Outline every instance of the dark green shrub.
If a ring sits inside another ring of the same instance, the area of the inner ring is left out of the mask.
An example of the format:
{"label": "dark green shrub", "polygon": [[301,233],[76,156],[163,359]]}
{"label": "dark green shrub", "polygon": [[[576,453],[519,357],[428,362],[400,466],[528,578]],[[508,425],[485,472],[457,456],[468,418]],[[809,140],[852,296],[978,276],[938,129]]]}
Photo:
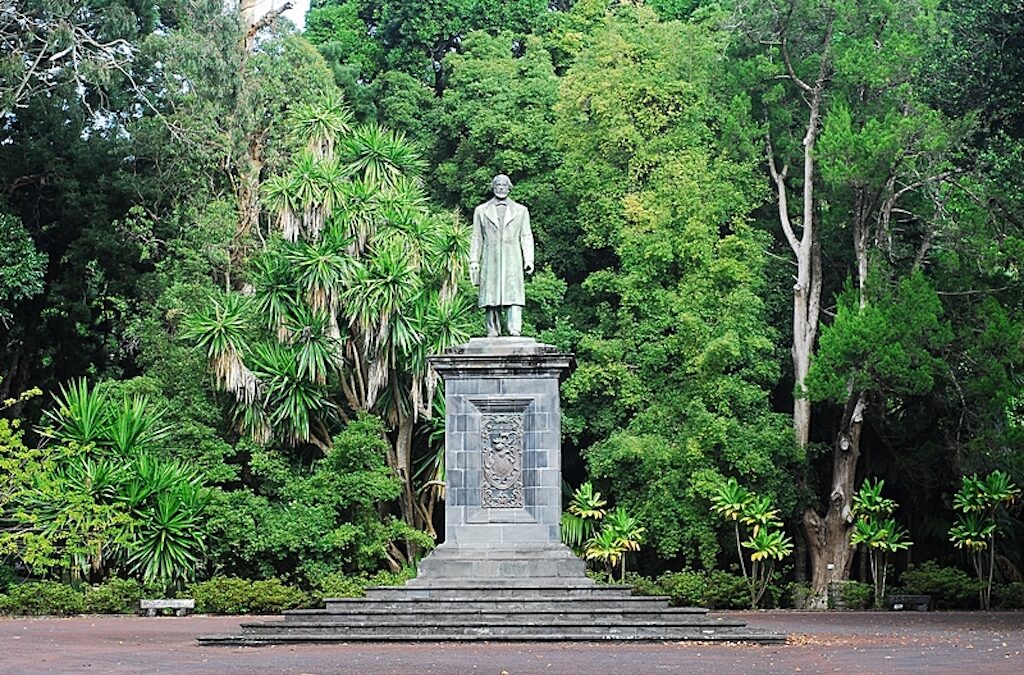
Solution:
{"label": "dark green shrub", "polygon": [[407,567],[397,572],[392,572],[388,570],[381,570],[368,578],[367,587],[380,586],[400,586],[416,576],[416,569],[413,567]]}
{"label": "dark green shrub", "polygon": [[15,584],[16,576],[12,566],[4,564],[0,564],[0,594],[6,593],[9,588]]}
{"label": "dark green shrub", "polygon": [[233,577],[215,577],[207,581],[191,584],[187,589],[185,595],[196,600],[196,611],[201,613],[224,614],[272,613],[305,605],[309,599],[301,590],[287,585],[275,578],[255,582]]}
{"label": "dark green shrub", "polygon": [[1014,582],[1006,584],[997,584],[993,589],[996,607],[1001,610],[1024,609],[1024,582]]}
{"label": "dark green shrub", "polygon": [[134,580],[112,579],[102,584],[86,588],[84,598],[84,611],[91,613],[104,613],[108,614],[131,613],[135,610],[136,603],[142,598],[143,589],[139,582]]}
{"label": "dark green shrub", "polygon": [[657,580],[631,573],[627,575],[627,580],[630,584],[634,594],[644,596],[660,596],[667,595],[665,590]]}
{"label": "dark green shrub", "polygon": [[194,599],[196,603],[196,611],[200,613],[225,614],[241,614],[249,612],[249,603],[251,596],[252,582],[247,580],[234,577],[215,577],[206,581],[192,584],[187,587],[185,595]]}
{"label": "dark green shrub", "polygon": [[588,568],[585,572],[586,576],[599,584],[606,585],[619,585],[621,582],[613,577],[611,573],[606,570],[596,570]]}
{"label": "dark green shrub", "polygon": [[705,602],[705,597],[708,586],[708,579],[704,573],[684,570],[683,571],[663,574],[655,581],[662,590],[660,594],[668,595],[671,606],[702,606]]}
{"label": "dark green shrub", "polygon": [[873,604],[874,594],[874,589],[873,585],[852,580],[835,582],[829,596],[829,609],[863,610],[868,608]]}
{"label": "dark green shrub", "polygon": [[912,565],[901,576],[902,591],[908,594],[922,594],[931,595],[934,605],[940,608],[965,608],[976,604],[980,583],[958,568],[941,566],[933,561],[928,561],[919,565]]}
{"label": "dark green shrub", "polygon": [[315,581],[312,594],[313,604],[317,606],[321,606],[326,598],[344,598],[361,597],[365,595],[366,581],[363,577],[358,576],[346,575],[340,572],[323,575]]}
{"label": "dark green shrub", "polygon": [[751,601],[749,587],[745,579],[741,576],[720,570],[713,570],[707,576],[707,587],[704,597],[703,605],[711,609],[742,609],[750,607]]}
{"label": "dark green shrub", "polygon": [[750,608],[750,593],[748,585],[743,577],[720,570],[714,570],[710,572],[699,572],[688,570],[663,574],[655,582],[661,591],[655,593],[669,596],[671,606],[701,606],[713,609],[735,609]]}
{"label": "dark green shrub", "polygon": [[798,609],[806,609],[811,595],[811,589],[809,584],[801,582],[791,582],[786,586],[784,595],[788,607]]}
{"label": "dark green shrub", "polygon": [[349,575],[339,572],[333,572],[321,575],[313,581],[313,589],[309,598],[311,606],[320,606],[326,598],[334,598],[361,597],[365,595],[365,590],[370,587],[383,586],[402,586],[407,581],[415,576],[415,568],[407,568],[398,572],[380,571],[371,576],[361,575]]}
{"label": "dark green shrub", "polygon": [[287,585],[275,578],[251,582],[249,605],[248,611],[255,613],[277,613],[287,609],[293,609],[307,604],[308,598],[304,592],[297,588]]}
{"label": "dark green shrub", "polygon": [[60,615],[80,613],[84,607],[83,594],[69,586],[57,582],[45,581],[43,582],[33,582],[12,586],[0,602],[0,612],[21,615]]}

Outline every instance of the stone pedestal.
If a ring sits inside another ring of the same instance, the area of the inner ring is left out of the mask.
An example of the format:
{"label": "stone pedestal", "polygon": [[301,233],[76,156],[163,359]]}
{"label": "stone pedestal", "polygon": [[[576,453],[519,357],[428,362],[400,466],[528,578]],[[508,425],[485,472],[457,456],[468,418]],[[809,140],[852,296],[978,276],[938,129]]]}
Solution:
{"label": "stone pedestal", "polygon": [[572,356],[526,338],[475,339],[430,361],[446,381],[446,541],[421,561],[418,576],[403,586],[369,588],[365,598],[328,598],[323,609],[289,610],[282,621],[243,623],[241,634],[200,636],[200,644],[247,645],[314,642],[403,641],[673,640],[783,642],[786,636],[747,628],[739,621],[708,616],[705,608],[668,608],[667,598],[632,596],[629,586],[598,585],[584,575],[584,563],[559,541],[561,492],[560,411],[558,385],[572,367]]}
{"label": "stone pedestal", "polygon": [[476,338],[429,360],[444,380],[446,400],[446,466],[445,541],[421,562],[417,583],[459,578],[489,579],[583,577],[584,565],[560,542],[561,492],[561,445],[559,383],[568,375],[573,364],[572,356],[529,338]]}

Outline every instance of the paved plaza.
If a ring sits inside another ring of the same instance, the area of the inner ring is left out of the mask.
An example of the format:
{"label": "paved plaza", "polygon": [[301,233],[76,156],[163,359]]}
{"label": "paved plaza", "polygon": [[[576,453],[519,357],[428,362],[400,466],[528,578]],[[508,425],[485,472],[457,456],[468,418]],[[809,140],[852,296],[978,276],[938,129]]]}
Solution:
{"label": "paved plaza", "polygon": [[789,644],[776,646],[681,643],[454,643],[309,645],[253,647],[201,647],[194,642],[197,635],[235,631],[242,618],[202,616],[142,618],[126,616],[80,616],[68,618],[0,618],[0,672],[5,673],[401,673],[469,673],[521,675],[536,673],[568,673],[573,675],[683,673],[975,673],[1024,673],[1024,613],[912,612],[855,612],[815,613],[778,611],[721,613],[747,622],[751,626],[788,633]]}

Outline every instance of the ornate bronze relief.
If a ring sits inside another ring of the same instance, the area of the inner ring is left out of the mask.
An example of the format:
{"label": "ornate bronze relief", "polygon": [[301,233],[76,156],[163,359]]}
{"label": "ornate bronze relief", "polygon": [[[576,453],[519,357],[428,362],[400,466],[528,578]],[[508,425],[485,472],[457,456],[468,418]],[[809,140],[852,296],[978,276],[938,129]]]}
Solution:
{"label": "ornate bronze relief", "polygon": [[524,507],[522,465],[524,449],[524,413],[484,413],[481,420],[483,480],[481,496],[481,506],[488,508],[520,508]]}

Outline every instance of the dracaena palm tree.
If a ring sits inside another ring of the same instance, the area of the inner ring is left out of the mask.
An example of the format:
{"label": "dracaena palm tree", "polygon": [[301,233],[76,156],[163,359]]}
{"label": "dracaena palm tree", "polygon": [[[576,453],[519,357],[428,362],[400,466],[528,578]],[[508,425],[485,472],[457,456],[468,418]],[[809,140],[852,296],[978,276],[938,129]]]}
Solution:
{"label": "dracaena palm tree", "polygon": [[335,145],[339,139],[349,134],[353,117],[351,110],[347,107],[341,97],[324,97],[313,103],[300,103],[292,109],[290,117],[290,135],[297,144],[303,146],[317,157],[329,157],[333,155]]}
{"label": "dracaena palm tree", "polygon": [[304,145],[284,178],[268,180],[263,202],[294,235],[269,245],[252,270],[253,300],[240,301],[250,315],[258,312],[263,336],[256,335],[235,311],[226,311],[224,299],[190,321],[188,334],[207,351],[221,387],[236,392],[233,376],[244,366],[253,383],[252,396],[236,398],[236,418],[242,428],[264,441],[273,436],[293,444],[312,443],[327,452],[336,422],[352,419],[364,410],[375,413],[391,427],[388,464],[405,484],[399,506],[405,523],[430,532],[430,515],[438,490],[418,491],[414,485],[413,439],[416,423],[431,416],[437,383],[426,358],[468,338],[472,302],[458,287],[468,247],[467,228],[453,218],[432,213],[420,180],[424,161],[403,136],[375,125],[349,129],[349,117],[331,100],[297,108],[291,120],[293,141]]}
{"label": "dracaena palm tree", "polygon": [[243,356],[246,352],[251,332],[249,323],[252,316],[249,297],[236,293],[227,293],[219,297],[214,297],[197,313],[186,319],[183,339],[189,340],[205,351],[216,380],[221,388],[232,393],[238,399],[250,402],[257,397],[258,381],[254,374],[244,363]]}
{"label": "dracaena palm tree", "polygon": [[417,177],[422,173],[426,166],[421,156],[406,140],[404,134],[390,130],[374,123],[355,128],[350,136],[344,141],[340,150],[342,157],[347,163],[351,174],[361,177],[369,183],[380,188],[392,188],[400,179]]}
{"label": "dracaena palm tree", "polygon": [[253,350],[253,368],[263,385],[263,405],[267,413],[267,420],[273,429],[278,430],[285,440],[293,443],[302,442],[312,443],[325,451],[329,446],[329,438],[318,416],[326,411],[329,403],[321,387],[299,372],[299,362],[295,351],[291,346],[275,342],[262,342],[256,344]]}
{"label": "dracaena palm tree", "polygon": [[631,551],[638,551],[644,542],[646,530],[641,524],[639,520],[627,512],[623,506],[618,506],[607,514],[604,519],[603,528],[611,531],[623,549],[621,557],[621,577],[624,581],[626,577],[626,563],[627,553]]}

